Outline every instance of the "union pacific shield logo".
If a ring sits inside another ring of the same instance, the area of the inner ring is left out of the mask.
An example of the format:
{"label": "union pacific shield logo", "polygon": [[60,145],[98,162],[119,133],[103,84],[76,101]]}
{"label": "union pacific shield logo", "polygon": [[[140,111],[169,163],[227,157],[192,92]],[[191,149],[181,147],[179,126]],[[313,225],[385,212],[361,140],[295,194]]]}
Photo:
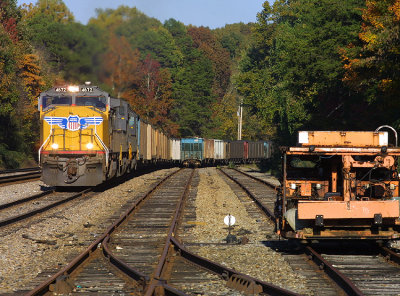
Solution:
{"label": "union pacific shield logo", "polygon": [[74,115],[70,115],[68,118],[68,120],[67,129],[71,131],[75,131],[79,130],[80,126],[79,120],[79,116]]}
{"label": "union pacific shield logo", "polygon": [[44,120],[50,125],[56,125],[63,129],[67,129],[71,131],[76,131],[80,129],[85,129],[90,125],[99,125],[103,122],[103,118],[101,117],[83,117],[81,118],[77,115],[70,115],[68,118],[64,117],[56,117],[48,116],[44,117]]}

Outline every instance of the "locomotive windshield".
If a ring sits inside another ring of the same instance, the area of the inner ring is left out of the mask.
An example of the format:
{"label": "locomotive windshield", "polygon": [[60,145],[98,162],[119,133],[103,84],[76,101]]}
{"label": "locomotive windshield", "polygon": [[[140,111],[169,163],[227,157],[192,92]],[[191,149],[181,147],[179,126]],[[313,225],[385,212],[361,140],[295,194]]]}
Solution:
{"label": "locomotive windshield", "polygon": [[72,103],[72,97],[70,96],[44,96],[42,99],[42,103],[43,109],[45,109],[52,105],[71,105]]}
{"label": "locomotive windshield", "polygon": [[76,105],[79,106],[92,106],[99,109],[103,111],[105,111],[106,107],[106,98],[103,96],[77,96],[76,99]]}

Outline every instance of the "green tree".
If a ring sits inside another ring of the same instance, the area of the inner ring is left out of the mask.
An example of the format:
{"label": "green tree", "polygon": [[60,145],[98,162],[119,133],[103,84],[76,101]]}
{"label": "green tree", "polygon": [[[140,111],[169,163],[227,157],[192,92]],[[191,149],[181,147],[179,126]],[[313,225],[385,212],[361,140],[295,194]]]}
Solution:
{"label": "green tree", "polygon": [[209,28],[201,27],[189,27],[188,30],[189,35],[192,37],[194,43],[194,47],[200,49],[205,55],[212,63],[213,72],[214,74],[213,89],[213,93],[221,100],[225,93],[229,85],[231,72],[230,65],[231,65],[229,52],[223,48],[215,36]]}
{"label": "green tree", "polygon": [[190,136],[202,136],[206,137],[212,128],[212,105],[215,101],[212,91],[213,79],[214,75],[211,62],[200,50],[196,48],[192,39],[188,33],[186,27],[181,23],[173,19],[166,21],[164,25],[172,35],[183,56],[183,63],[181,67],[171,70],[173,82],[173,89],[172,96],[174,100],[174,107],[172,113],[173,119],[180,127],[179,131],[181,136],[185,137]]}
{"label": "green tree", "polygon": [[345,107],[354,103],[354,94],[343,84],[342,79],[344,72],[341,62],[340,49],[356,39],[358,30],[360,26],[362,0],[341,1],[321,0],[305,0],[285,1],[281,0],[274,3],[273,8],[265,1],[263,11],[258,14],[258,21],[255,26],[253,46],[248,50],[247,56],[242,62],[242,73],[237,81],[239,92],[245,96],[244,102],[255,112],[262,116],[270,126],[276,126],[282,141],[287,141],[300,128],[343,128],[351,125],[348,115],[345,110],[351,110]]}

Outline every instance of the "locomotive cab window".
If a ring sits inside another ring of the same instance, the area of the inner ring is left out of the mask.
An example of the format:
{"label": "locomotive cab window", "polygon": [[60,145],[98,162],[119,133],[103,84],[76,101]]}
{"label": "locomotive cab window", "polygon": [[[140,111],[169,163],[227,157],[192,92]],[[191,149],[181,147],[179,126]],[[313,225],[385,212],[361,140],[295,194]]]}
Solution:
{"label": "locomotive cab window", "polygon": [[75,98],[76,102],[76,105],[79,106],[91,106],[99,109],[103,111],[107,110],[106,109],[106,98],[102,96],[101,97],[95,96],[79,96]]}
{"label": "locomotive cab window", "polygon": [[70,96],[45,96],[43,97],[42,98],[42,104],[43,110],[53,105],[71,105],[72,103],[72,97]]}

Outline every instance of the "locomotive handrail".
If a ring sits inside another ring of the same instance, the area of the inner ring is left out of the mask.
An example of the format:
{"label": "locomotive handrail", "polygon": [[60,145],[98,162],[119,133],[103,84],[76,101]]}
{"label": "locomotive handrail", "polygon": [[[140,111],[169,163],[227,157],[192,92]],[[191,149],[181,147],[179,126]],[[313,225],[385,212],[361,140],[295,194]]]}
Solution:
{"label": "locomotive handrail", "polygon": [[383,125],[379,127],[374,131],[377,132],[382,128],[388,128],[392,130],[394,132],[395,136],[395,142],[396,140],[395,147],[399,146],[398,145],[398,138],[397,131],[392,127],[388,125]]}
{"label": "locomotive handrail", "polygon": [[51,124],[51,126],[49,136],[48,136],[41,146],[38,151],[38,163],[40,168],[41,149],[42,150],[47,141],[49,140],[51,136],[53,131],[52,126]]}
{"label": "locomotive handrail", "polygon": [[95,125],[95,135],[96,137],[99,141],[103,147],[105,151],[106,155],[106,161],[105,163],[107,169],[108,167],[109,153],[109,149],[107,147],[98,135],[97,133],[97,129]]}

